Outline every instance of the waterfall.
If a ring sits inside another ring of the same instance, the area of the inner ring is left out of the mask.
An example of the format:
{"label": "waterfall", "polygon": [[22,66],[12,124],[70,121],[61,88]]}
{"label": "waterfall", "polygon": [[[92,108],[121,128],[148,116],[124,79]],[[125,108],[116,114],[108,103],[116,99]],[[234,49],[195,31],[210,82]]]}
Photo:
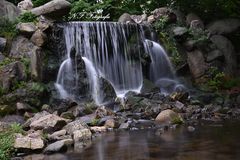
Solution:
{"label": "waterfall", "polygon": [[167,55],[161,46],[152,40],[152,31],[146,40],[146,34],[143,27],[136,24],[124,24],[112,22],[70,22],[61,24],[60,27],[62,27],[65,40],[66,50],[65,54],[62,58],[62,63],[59,70],[56,83],[55,85],[59,92],[61,97],[64,98],[70,97],[71,98],[77,99],[81,96],[80,92],[84,92],[81,82],[82,76],[81,70],[78,64],[82,61],[84,62],[89,84],[90,85],[89,89],[92,99],[94,99],[95,103],[100,104],[104,102],[104,95],[100,78],[107,80],[111,85],[116,93],[117,97],[124,97],[129,91],[140,92],[143,84],[143,76],[141,60],[144,54],[149,54],[151,58],[150,71],[150,80],[161,87],[162,81],[168,79],[174,81],[174,73]]}

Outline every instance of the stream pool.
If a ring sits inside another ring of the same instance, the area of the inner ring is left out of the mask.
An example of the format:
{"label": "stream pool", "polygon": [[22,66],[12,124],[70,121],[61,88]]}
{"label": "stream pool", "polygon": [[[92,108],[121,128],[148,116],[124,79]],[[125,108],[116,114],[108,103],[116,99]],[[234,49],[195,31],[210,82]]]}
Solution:
{"label": "stream pool", "polygon": [[90,146],[83,150],[77,153],[71,152],[64,154],[58,154],[45,156],[44,160],[240,160],[240,122],[230,122],[222,124],[207,124],[195,126],[195,131],[188,131],[187,127],[182,127],[172,130],[170,129],[161,134],[157,134],[156,130],[121,131],[115,132],[110,132],[96,137]]}

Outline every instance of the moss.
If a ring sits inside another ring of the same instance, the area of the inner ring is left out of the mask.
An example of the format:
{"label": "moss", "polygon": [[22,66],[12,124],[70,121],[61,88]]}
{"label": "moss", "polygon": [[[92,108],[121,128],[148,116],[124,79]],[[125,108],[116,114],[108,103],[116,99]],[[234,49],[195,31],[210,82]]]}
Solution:
{"label": "moss", "polygon": [[97,126],[100,120],[100,119],[95,118],[93,119],[92,120],[90,123],[91,126]]}
{"label": "moss", "polygon": [[24,132],[20,124],[14,123],[13,123],[9,128],[1,132],[0,133],[0,159],[3,160],[9,160],[12,155],[13,155],[15,150],[14,149],[13,144],[14,146],[15,134],[18,133],[24,133]]}
{"label": "moss", "polygon": [[183,119],[179,116],[175,116],[177,117],[172,118],[171,123],[174,124],[180,124],[178,125],[183,124]]}

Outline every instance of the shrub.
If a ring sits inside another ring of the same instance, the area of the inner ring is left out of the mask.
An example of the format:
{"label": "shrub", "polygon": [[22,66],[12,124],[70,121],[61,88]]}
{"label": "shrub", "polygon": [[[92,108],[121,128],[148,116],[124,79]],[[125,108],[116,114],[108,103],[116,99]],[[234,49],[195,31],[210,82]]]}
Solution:
{"label": "shrub", "polygon": [[50,0],[33,0],[32,2],[35,8],[36,7],[46,4],[45,3],[52,1]]}
{"label": "shrub", "polygon": [[35,15],[31,12],[27,12],[29,11],[22,13],[18,18],[18,20],[16,21],[24,23],[31,22],[36,22],[37,20],[37,16]]}
{"label": "shrub", "polygon": [[16,36],[18,32],[17,33],[16,26],[17,23],[16,22],[12,22],[4,18],[1,18],[0,16],[0,36],[4,37],[8,39],[11,39]]}

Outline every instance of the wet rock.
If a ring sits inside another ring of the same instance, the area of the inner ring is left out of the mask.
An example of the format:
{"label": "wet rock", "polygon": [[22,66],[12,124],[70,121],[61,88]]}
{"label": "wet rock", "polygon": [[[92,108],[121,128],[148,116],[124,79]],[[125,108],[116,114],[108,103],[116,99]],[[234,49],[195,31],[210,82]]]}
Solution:
{"label": "wet rock", "polygon": [[6,18],[8,20],[12,21],[12,22],[16,20],[16,19],[19,15],[21,11],[13,4],[7,1],[3,0],[1,0],[0,3],[0,13],[1,17]]}
{"label": "wet rock", "polygon": [[50,115],[46,115],[34,121],[32,121],[31,125],[30,123],[30,127],[35,130],[41,130],[43,129],[48,132],[52,132],[63,128],[63,126],[65,126],[67,124],[68,120],[60,117],[56,115],[52,114],[48,114]]}
{"label": "wet rock", "polygon": [[25,103],[18,102],[16,105],[17,110],[21,113],[23,113],[27,111],[32,112],[36,109],[32,108],[29,104]]}
{"label": "wet rock", "polygon": [[227,73],[229,75],[234,75],[237,69],[237,61],[234,47],[231,41],[226,38],[226,37],[219,35],[215,35],[210,38],[210,39],[223,54],[225,58],[225,73]]}
{"label": "wet rock", "polygon": [[210,62],[218,58],[223,56],[223,54],[220,50],[216,49],[217,50],[214,50],[208,53],[207,58],[207,62]]}
{"label": "wet rock", "polygon": [[129,129],[130,127],[130,123],[128,122],[124,123],[122,123],[119,127],[119,129]]}
{"label": "wet rock", "polygon": [[106,128],[116,128],[117,127],[116,123],[114,119],[110,119],[106,120],[106,121],[104,125]]}
{"label": "wet rock", "polygon": [[35,138],[32,138],[28,136],[24,136],[20,134],[17,134],[16,137],[14,144],[14,148],[22,150],[28,149],[32,150],[36,150],[43,149],[44,145],[44,144],[43,140],[39,137]]}
{"label": "wet rock", "polygon": [[144,22],[145,21],[147,21],[147,14],[142,14],[144,15],[131,15],[131,17],[134,21],[135,23],[140,24]]}
{"label": "wet rock", "polygon": [[30,42],[33,42],[36,46],[41,47],[46,43],[47,39],[47,35],[40,30],[37,30],[32,36],[30,40],[32,41]]}
{"label": "wet rock", "polygon": [[192,76],[196,79],[200,77],[205,74],[205,72],[208,68],[207,63],[206,65],[205,60],[203,54],[200,50],[195,50],[191,52],[187,52],[188,60],[187,58],[188,63]]}
{"label": "wet rock", "polygon": [[189,132],[194,132],[195,130],[196,129],[192,126],[188,126],[187,129]]}
{"label": "wet rock", "polygon": [[183,45],[184,46],[186,50],[190,52],[194,50],[196,43],[196,41],[194,40],[190,40],[186,41]]}
{"label": "wet rock", "polygon": [[13,62],[9,64],[4,66],[5,67],[0,68],[0,87],[6,92],[8,92],[14,86],[16,82],[21,81],[26,79],[26,74],[24,70],[24,65],[20,62],[16,61],[18,62]]}
{"label": "wet rock", "polygon": [[155,120],[157,123],[164,124],[168,124],[177,123],[177,121],[182,122],[182,119],[180,115],[173,111],[169,109],[165,110],[159,113]]}
{"label": "wet rock", "polygon": [[182,103],[178,101],[176,101],[174,106],[178,109],[181,110],[183,109],[185,105]]}
{"label": "wet rock", "polygon": [[173,92],[173,93],[169,95],[172,100],[177,101],[184,102],[188,100],[189,94],[188,92]]}
{"label": "wet rock", "polygon": [[61,140],[53,143],[49,145],[45,148],[43,152],[45,153],[49,153],[62,152],[67,151],[68,147],[72,145],[73,145],[73,140],[71,139],[63,139],[65,140]]}
{"label": "wet rock", "polygon": [[41,81],[43,78],[43,65],[42,67],[43,61],[43,52],[39,49],[36,50],[36,51],[31,54],[30,58],[31,62],[30,64],[31,68],[30,67],[31,71],[31,75],[32,79],[36,80],[37,81]]}
{"label": "wet rock", "polygon": [[18,23],[16,27],[19,32],[23,35],[25,35],[29,37],[31,37],[33,33],[37,30],[37,28],[33,22],[30,22],[26,23]]}
{"label": "wet rock", "polygon": [[[0,37],[0,52],[3,52],[6,46],[7,40],[5,38]],[[0,58],[0,59],[2,59]],[[1,60],[0,61],[1,61]]]}
{"label": "wet rock", "polygon": [[33,4],[31,0],[22,0],[24,1],[19,2],[17,6],[19,9],[23,11],[30,10],[33,8]]}
{"label": "wet rock", "polygon": [[87,124],[80,120],[76,120],[72,122],[67,124],[63,129],[65,129],[66,130],[68,134],[73,135],[73,132],[77,130],[88,129],[88,128]]}
{"label": "wet rock", "polygon": [[211,35],[220,34],[228,34],[232,33],[236,31],[240,28],[240,20],[238,19],[230,18],[228,19],[218,20],[209,24],[207,27],[207,29]]}
{"label": "wet rock", "polygon": [[135,23],[133,19],[132,19],[130,14],[126,13],[125,13],[119,17],[118,22],[123,23]]}
{"label": "wet rock", "polygon": [[37,25],[38,29],[43,32],[47,31],[50,27],[51,26],[53,25],[52,22],[47,19],[43,17],[40,17],[38,22]]}
{"label": "wet rock", "polygon": [[66,119],[69,119],[74,120],[75,118],[75,117],[71,111],[66,111],[68,112],[64,112],[59,116]]}
{"label": "wet rock", "polygon": [[76,130],[73,132],[73,138],[75,143],[77,142],[88,141],[86,140],[91,140],[92,136],[92,134],[90,130],[91,129],[88,129],[84,128],[86,129]]}
{"label": "wet rock", "polygon": [[159,87],[158,87],[152,82],[147,79],[144,79],[143,81],[143,85],[141,89],[141,92],[142,94],[149,93],[156,91],[160,91]]}
{"label": "wet rock", "polygon": [[0,51],[0,64],[5,58],[5,57]]}
{"label": "wet rock", "polygon": [[43,5],[32,9],[31,12],[37,16],[43,15],[50,18],[54,20],[59,19],[63,16],[68,14],[69,10],[70,12],[71,5],[72,4],[65,0],[53,0],[55,1],[51,1]]}
{"label": "wet rock", "polygon": [[14,113],[16,111],[16,107],[5,105],[0,105],[0,116],[2,117],[6,115]]}
{"label": "wet rock", "polygon": [[95,112],[95,118],[99,119],[100,118],[107,117],[105,116],[111,115],[114,113],[108,109],[104,106],[102,106],[98,108]]}
{"label": "wet rock", "polygon": [[23,160],[45,160],[45,155],[43,154],[31,154],[33,155],[29,155],[25,156]]}
{"label": "wet rock", "polygon": [[79,118],[77,119],[79,120],[86,124],[91,125],[92,123],[95,119],[95,114],[88,114],[90,115],[86,115]]}
{"label": "wet rock", "polygon": [[10,56],[15,58],[28,57],[30,58],[32,54],[36,52],[36,51],[40,49],[36,46],[26,38],[22,36],[16,36],[18,37],[14,38],[11,49],[10,54]]}
{"label": "wet rock", "polygon": [[99,126],[93,126],[95,127],[90,127],[90,130],[94,133],[102,133],[107,131],[107,130],[106,126],[102,126],[98,127]]}

